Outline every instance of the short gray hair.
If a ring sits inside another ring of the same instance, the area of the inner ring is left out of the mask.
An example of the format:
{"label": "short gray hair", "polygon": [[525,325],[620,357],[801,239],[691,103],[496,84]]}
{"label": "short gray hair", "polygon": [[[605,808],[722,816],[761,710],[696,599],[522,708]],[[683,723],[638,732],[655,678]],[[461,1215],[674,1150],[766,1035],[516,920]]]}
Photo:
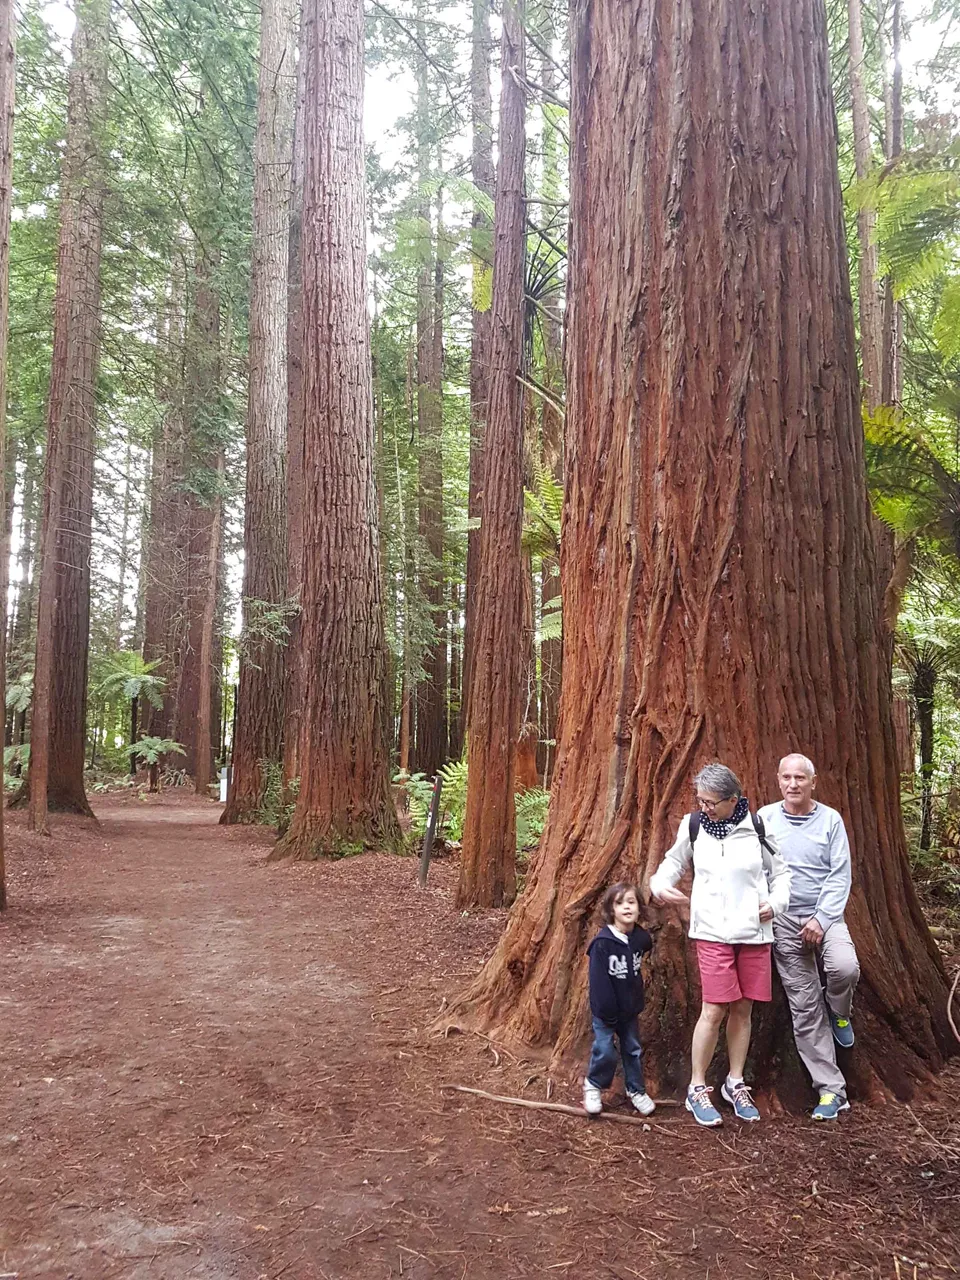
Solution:
{"label": "short gray hair", "polygon": [[792,752],[781,758],[778,767],[778,776],[787,760],[798,760],[810,777],[816,777],[816,770],[812,761],[800,752]]}
{"label": "short gray hair", "polygon": [[728,799],[735,796],[739,798],[743,794],[741,782],[734,773],[726,766],[718,762],[714,762],[703,767],[695,777],[694,784],[697,788],[718,796],[722,799]]}

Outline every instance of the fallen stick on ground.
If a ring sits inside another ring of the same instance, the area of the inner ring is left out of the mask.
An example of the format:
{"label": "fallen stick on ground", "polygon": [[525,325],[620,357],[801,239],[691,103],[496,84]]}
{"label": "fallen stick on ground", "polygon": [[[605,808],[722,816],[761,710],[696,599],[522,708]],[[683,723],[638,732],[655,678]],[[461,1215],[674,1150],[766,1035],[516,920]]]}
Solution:
{"label": "fallen stick on ground", "polygon": [[[650,1120],[631,1116],[626,1116],[604,1110],[597,1117],[590,1116],[581,1108],[559,1103],[537,1101],[493,1094],[483,1090],[454,1084],[443,1084],[440,1088],[471,1094],[495,1102],[529,1109],[548,1110],[586,1119],[606,1119],[614,1122],[649,1127]],[[682,1105],[674,1100],[657,1100],[657,1106],[677,1106]]]}
{"label": "fallen stick on ground", "polygon": [[953,1031],[958,1041],[960,1041],[960,1031],[953,1019],[952,1008],[954,998],[960,979],[960,970],[959,968],[953,982],[947,1001],[947,1016]]}

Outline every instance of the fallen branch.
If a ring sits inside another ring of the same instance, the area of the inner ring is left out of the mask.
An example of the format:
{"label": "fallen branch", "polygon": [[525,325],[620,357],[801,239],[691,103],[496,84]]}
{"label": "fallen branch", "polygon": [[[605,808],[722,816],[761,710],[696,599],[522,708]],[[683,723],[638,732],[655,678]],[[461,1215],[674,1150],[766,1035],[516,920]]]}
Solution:
{"label": "fallen branch", "polygon": [[[604,1110],[598,1117],[588,1116],[587,1112],[581,1108],[559,1103],[537,1101],[493,1094],[483,1090],[454,1084],[442,1084],[440,1088],[474,1095],[494,1102],[528,1109],[547,1110],[586,1119],[606,1119],[614,1122],[637,1126],[649,1126],[650,1121],[639,1117],[627,1116]],[[682,1105],[674,1100],[658,1100],[657,1106],[677,1106]]]}
{"label": "fallen branch", "polygon": [[947,1001],[947,1016],[951,1027],[958,1041],[960,1041],[960,1033],[954,1020],[952,1012],[952,1008],[954,999],[960,979],[960,968],[958,968]]}

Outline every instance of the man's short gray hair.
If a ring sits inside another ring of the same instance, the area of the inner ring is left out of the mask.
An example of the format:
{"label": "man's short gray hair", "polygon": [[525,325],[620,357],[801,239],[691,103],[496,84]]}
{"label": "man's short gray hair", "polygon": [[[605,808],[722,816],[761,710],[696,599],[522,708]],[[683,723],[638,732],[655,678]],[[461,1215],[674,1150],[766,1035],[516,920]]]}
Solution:
{"label": "man's short gray hair", "polygon": [[784,764],[788,761],[794,760],[799,762],[807,774],[811,777],[816,777],[816,770],[812,761],[800,752],[791,752],[782,758],[778,765],[778,775],[782,771]]}
{"label": "man's short gray hair", "polygon": [[735,796],[739,798],[743,793],[740,781],[730,768],[718,762],[707,765],[701,769],[694,779],[694,784],[696,788],[717,796],[721,799],[728,799]]}

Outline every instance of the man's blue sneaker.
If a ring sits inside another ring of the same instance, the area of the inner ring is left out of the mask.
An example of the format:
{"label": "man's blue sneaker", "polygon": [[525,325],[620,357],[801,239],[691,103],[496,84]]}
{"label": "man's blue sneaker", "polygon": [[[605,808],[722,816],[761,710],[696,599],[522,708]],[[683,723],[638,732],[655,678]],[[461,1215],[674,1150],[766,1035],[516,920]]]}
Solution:
{"label": "man's blue sneaker", "polygon": [[714,1127],[722,1125],[722,1117],[719,1112],[712,1104],[709,1095],[713,1090],[704,1085],[692,1086],[688,1088],[685,1104],[687,1110],[691,1112],[698,1124],[707,1127]]}
{"label": "man's blue sneaker", "polygon": [[735,1113],[740,1120],[747,1122],[752,1122],[761,1120],[761,1115],[752,1098],[749,1087],[741,1080],[736,1083],[725,1081],[721,1087],[721,1096],[732,1105]]}
{"label": "man's blue sneaker", "polygon": [[855,1037],[852,1025],[848,1018],[843,1018],[829,1010],[830,1021],[833,1036],[838,1046],[847,1049],[852,1048],[855,1042]]}
{"label": "man's blue sneaker", "polygon": [[812,1114],[812,1119],[819,1121],[834,1120],[838,1117],[839,1113],[850,1109],[850,1105],[845,1099],[834,1093],[826,1092],[821,1094],[819,1102]]}

